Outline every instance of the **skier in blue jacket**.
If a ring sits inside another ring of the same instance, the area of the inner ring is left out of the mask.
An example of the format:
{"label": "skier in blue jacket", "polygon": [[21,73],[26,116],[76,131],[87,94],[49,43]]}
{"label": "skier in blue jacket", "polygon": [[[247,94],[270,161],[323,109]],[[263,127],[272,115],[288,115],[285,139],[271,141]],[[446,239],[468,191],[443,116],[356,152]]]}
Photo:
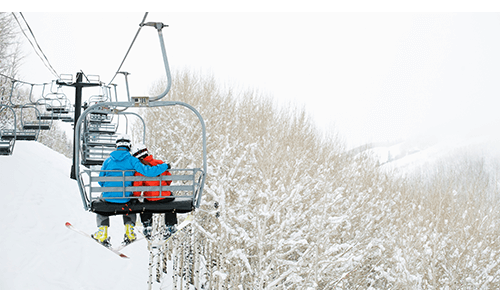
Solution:
{"label": "skier in blue jacket", "polygon": [[[116,145],[117,149],[111,153],[109,157],[104,161],[99,176],[122,176],[122,170],[128,170],[123,173],[127,176],[133,176],[136,171],[146,176],[154,177],[161,174],[170,168],[170,165],[166,163],[151,167],[142,164],[139,160],[130,154],[131,145],[131,138],[126,134],[119,136],[116,140]],[[110,225],[109,216],[97,214],[96,219],[97,221],[98,231],[91,236],[106,246],[110,246],[110,244],[107,232]],[[134,231],[135,222],[136,218],[136,214],[123,215],[123,220],[125,227],[124,244],[128,244],[136,239]],[[124,192],[103,192],[103,196],[107,202],[118,203],[125,203],[131,200],[128,198],[110,199],[105,197],[122,197]],[[123,187],[123,182],[98,182],[103,187]],[[132,196],[133,192],[125,192],[125,197]],[[132,186],[132,182],[125,182],[125,186]],[[106,170],[121,170],[119,171],[108,171]]]}

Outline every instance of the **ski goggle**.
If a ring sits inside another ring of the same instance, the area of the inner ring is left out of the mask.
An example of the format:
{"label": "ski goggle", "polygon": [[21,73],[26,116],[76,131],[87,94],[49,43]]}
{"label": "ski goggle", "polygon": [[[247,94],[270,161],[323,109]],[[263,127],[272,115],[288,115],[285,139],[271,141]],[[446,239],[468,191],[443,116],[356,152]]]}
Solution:
{"label": "ski goggle", "polygon": [[139,159],[141,159],[147,156],[148,155],[148,151],[147,148],[146,148],[139,150],[133,154],[133,156]]}

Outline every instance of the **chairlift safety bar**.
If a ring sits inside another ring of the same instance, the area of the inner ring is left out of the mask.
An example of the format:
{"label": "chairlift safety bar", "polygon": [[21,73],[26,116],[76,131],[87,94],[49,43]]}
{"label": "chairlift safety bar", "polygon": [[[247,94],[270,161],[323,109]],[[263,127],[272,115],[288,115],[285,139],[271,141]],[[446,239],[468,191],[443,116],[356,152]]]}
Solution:
{"label": "chairlift safety bar", "polygon": [[[122,199],[124,198],[137,199],[145,196],[140,196],[136,197],[132,196],[126,196],[124,192],[151,191],[164,192],[169,191],[173,192],[180,191],[186,191],[193,192],[193,194],[187,195],[179,195],[183,197],[192,197],[198,193],[201,186],[196,180],[197,175],[201,174],[201,169],[197,168],[193,169],[170,169],[169,171],[173,175],[161,175],[157,177],[135,176],[131,176],[123,175],[127,172],[135,173],[135,170],[84,170],[83,174],[85,174],[88,178],[88,185],[90,202],[104,199],[99,195],[103,192],[119,192],[123,195],[112,197],[105,197],[105,199]],[[99,182],[133,182],[135,181],[158,181],[160,185],[154,186],[126,186],[110,187],[92,186]],[[104,171],[109,172],[117,172],[122,174],[122,176],[93,176],[92,173],[96,174]],[[174,181],[190,182],[190,184],[176,185],[161,185],[165,181]],[[167,196],[156,196],[150,197],[146,196],[146,198],[161,198]],[[186,175],[176,175],[175,172],[186,173],[190,173]],[[97,197],[92,193],[99,193]]]}

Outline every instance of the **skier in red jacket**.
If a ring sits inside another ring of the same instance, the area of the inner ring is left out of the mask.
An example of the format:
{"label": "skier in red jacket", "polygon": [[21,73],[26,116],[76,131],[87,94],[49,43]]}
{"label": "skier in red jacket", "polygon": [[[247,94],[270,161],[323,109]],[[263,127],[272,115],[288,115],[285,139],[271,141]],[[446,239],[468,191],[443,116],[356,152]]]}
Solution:
{"label": "skier in red jacket", "polygon": [[[132,155],[140,160],[145,165],[154,166],[165,163],[161,160],[155,159],[150,155],[145,145],[139,143],[134,146],[131,151]],[[163,235],[163,238],[166,239],[176,232],[177,217],[175,212],[165,212],[165,227]],[[152,213],[141,213],[140,216],[144,229],[143,233],[148,239],[151,238],[152,224]],[[159,191],[144,191],[142,195],[147,197],[144,202],[169,202],[173,199],[157,198],[151,198],[154,197],[159,197],[160,195]],[[159,186],[160,181],[135,181],[132,186]],[[162,191],[160,196],[170,196],[172,195],[170,191]],[[171,181],[162,181],[162,186],[167,186],[171,184]],[[133,196],[141,196],[141,191],[133,192]],[[160,175],[172,175],[167,170]],[[135,176],[145,176],[136,171]]]}

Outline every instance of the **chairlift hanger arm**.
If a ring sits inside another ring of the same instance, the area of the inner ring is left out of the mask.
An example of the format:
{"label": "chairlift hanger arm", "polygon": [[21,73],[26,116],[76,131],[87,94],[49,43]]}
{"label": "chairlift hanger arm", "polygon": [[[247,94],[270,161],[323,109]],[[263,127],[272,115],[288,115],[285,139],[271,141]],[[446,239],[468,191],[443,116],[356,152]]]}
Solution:
{"label": "chairlift hanger arm", "polygon": [[168,25],[166,25],[160,22],[149,22],[145,23],[141,23],[140,26],[151,26],[156,28],[157,29],[164,63],[167,79],[167,87],[166,87],[164,92],[157,96],[150,99],[151,103],[159,100],[166,96],[170,90],[172,82],[171,77],[168,60],[166,52],[162,30],[164,27],[168,27]]}
{"label": "chairlift hanger arm", "polygon": [[123,71],[120,71],[116,73],[123,74],[125,78],[125,79],[127,95],[128,101],[132,101],[131,100],[129,89],[128,80],[128,75],[131,73]]}

